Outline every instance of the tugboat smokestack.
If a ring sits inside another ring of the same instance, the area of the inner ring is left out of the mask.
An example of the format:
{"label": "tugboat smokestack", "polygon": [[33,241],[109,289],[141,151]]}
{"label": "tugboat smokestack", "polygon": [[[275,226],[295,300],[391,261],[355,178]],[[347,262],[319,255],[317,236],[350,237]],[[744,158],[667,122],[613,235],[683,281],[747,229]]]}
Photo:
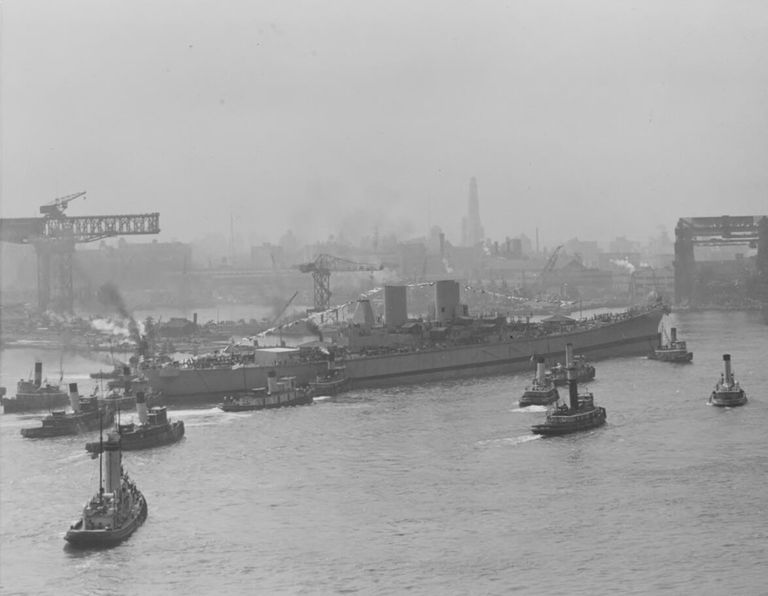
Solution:
{"label": "tugboat smokestack", "polygon": [[578,408],[578,397],[577,374],[575,365],[571,363],[567,369],[567,376],[569,388],[569,393],[570,407],[572,411],[576,411]]}
{"label": "tugboat smokestack", "polygon": [[536,378],[539,383],[543,383],[545,379],[545,361],[543,357],[537,357],[537,365]]}
{"label": "tugboat smokestack", "polygon": [[574,361],[573,354],[573,347],[572,343],[566,343],[566,368],[569,369],[573,366]]}
{"label": "tugboat smokestack", "polygon": [[42,373],[43,363],[40,361],[36,361],[34,367],[34,385],[39,388],[42,384]]}
{"label": "tugboat smokestack", "polygon": [[671,342],[673,342],[673,343],[677,341],[677,329],[674,327],[673,326],[670,330]]}
{"label": "tugboat smokestack", "polygon": [[657,345],[660,349],[663,345],[662,341],[662,333],[658,333],[657,336]]}
{"label": "tugboat smokestack", "polygon": [[276,375],[275,371],[269,371],[267,377],[267,390],[269,395],[275,392],[277,388],[277,382]]}
{"label": "tugboat smokestack", "polygon": [[77,383],[69,383],[69,396],[70,404],[72,408],[75,413],[80,413],[80,406],[79,401],[80,397],[78,391],[78,387]]}
{"label": "tugboat smokestack", "polygon": [[725,381],[728,386],[732,385],[732,380],[731,361],[730,363],[731,358],[730,354],[723,354],[723,358],[725,370]]}
{"label": "tugboat smokestack", "polygon": [[138,416],[141,424],[146,426],[148,419],[147,408],[145,396],[144,392],[140,391],[136,395],[136,407]]}
{"label": "tugboat smokestack", "polygon": [[110,493],[119,493],[121,486],[121,455],[119,434],[113,433],[109,433],[107,439],[103,444],[104,454],[103,462],[104,466],[105,488],[105,492]]}

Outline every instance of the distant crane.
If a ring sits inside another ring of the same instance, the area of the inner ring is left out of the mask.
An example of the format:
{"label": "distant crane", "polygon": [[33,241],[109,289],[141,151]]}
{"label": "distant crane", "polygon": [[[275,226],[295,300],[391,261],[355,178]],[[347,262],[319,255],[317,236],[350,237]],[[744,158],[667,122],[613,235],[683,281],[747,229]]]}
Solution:
{"label": "distant crane", "polygon": [[559,252],[563,249],[563,245],[558,245],[553,251],[549,257],[545,265],[542,269],[539,275],[539,283],[541,291],[543,291],[545,283],[545,276],[553,270],[558,260]]}
{"label": "distant crane", "polygon": [[85,196],[86,190],[58,198],[39,207],[42,217],[30,218],[0,218],[0,241],[22,244],[30,244],[35,247],[37,258],[38,307],[42,310],[48,309],[52,302],[58,310],[72,312],[74,299],[72,276],[75,243],[84,243],[121,235],[159,234],[159,213],[126,215],[90,216],[67,217],[64,212],[71,201]]}
{"label": "distant crane", "polygon": [[314,311],[318,312],[327,310],[330,305],[331,292],[330,287],[330,276],[332,271],[339,272],[372,271],[377,271],[383,269],[383,265],[375,265],[356,262],[327,254],[320,254],[311,262],[298,265],[297,268],[303,273],[312,273],[314,285]]}

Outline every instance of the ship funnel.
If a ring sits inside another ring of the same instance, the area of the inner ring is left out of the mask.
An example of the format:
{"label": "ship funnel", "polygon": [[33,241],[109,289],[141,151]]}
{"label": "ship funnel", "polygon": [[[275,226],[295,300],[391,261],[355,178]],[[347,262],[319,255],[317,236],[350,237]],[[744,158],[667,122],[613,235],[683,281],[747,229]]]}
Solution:
{"label": "ship funnel", "polygon": [[40,387],[42,384],[42,377],[43,363],[40,361],[36,361],[34,367],[34,383],[35,387]]}
{"label": "ship funnel", "polygon": [[732,385],[731,357],[730,354],[724,354],[723,357],[725,372],[725,381],[728,386]]}
{"label": "ship funnel", "polygon": [[139,419],[142,425],[147,425],[148,416],[146,400],[145,395],[143,391],[139,391],[136,395],[136,407]]}
{"label": "ship funnel", "polygon": [[662,333],[658,333],[657,336],[657,344],[660,349],[663,346]]}
{"label": "ship funnel", "polygon": [[80,405],[79,401],[80,397],[78,391],[78,387],[77,383],[69,383],[69,396],[70,404],[72,408],[75,413],[80,413]]}
{"label": "ship funnel", "polygon": [[121,459],[120,438],[118,433],[113,432],[108,434],[107,439],[103,444],[103,460],[105,484],[105,492],[110,493],[119,493],[121,486]]}
{"label": "ship funnel", "polygon": [[572,411],[576,411],[578,408],[578,398],[577,375],[576,366],[572,363],[567,367],[567,376],[569,388],[569,393],[570,407]]}
{"label": "ship funnel", "polygon": [[673,326],[670,330],[670,338],[672,343],[676,342],[677,340],[677,329],[674,327]]}
{"label": "ship funnel", "polygon": [[268,371],[267,380],[267,388],[269,395],[276,391],[277,387],[277,380],[275,371]]}
{"label": "ship funnel", "polygon": [[545,379],[545,359],[542,357],[538,357],[537,359],[536,378],[539,383],[543,383]]}
{"label": "ship funnel", "polygon": [[572,343],[567,343],[566,346],[565,358],[566,362],[566,368],[570,368],[573,364],[574,360],[573,355],[573,347]]}

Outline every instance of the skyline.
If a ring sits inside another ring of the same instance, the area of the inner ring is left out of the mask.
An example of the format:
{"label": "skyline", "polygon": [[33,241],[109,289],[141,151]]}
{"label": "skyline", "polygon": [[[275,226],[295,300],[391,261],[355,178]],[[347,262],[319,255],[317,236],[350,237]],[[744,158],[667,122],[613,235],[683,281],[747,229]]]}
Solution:
{"label": "skyline", "polygon": [[0,105],[2,156],[0,211],[3,217],[38,216],[38,205],[83,189],[89,196],[68,208],[71,215],[161,212],[161,241],[191,241],[211,233],[229,236],[232,218],[241,235],[275,243],[290,228],[300,237],[325,241],[329,236],[397,232],[402,236],[423,236],[436,224],[453,244],[460,244],[470,178],[477,177],[481,221],[489,239],[541,234],[543,247],[576,237],[606,242],[618,235],[641,241],[657,234],[660,225],[671,233],[679,217],[764,214],[768,203],[768,24],[768,8],[757,2],[582,3],[577,6],[558,1],[484,5],[474,10],[437,4],[325,2],[292,4],[232,2],[225,11],[211,1],[188,2],[182,14],[170,2],[12,1],[0,4]]}

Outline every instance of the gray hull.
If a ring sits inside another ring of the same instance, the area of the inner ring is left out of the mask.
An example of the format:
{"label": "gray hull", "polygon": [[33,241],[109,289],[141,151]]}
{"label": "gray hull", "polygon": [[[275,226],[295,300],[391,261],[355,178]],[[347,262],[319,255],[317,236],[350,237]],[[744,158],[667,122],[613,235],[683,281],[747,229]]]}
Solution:
{"label": "gray hull", "polygon": [[[664,311],[657,309],[618,321],[568,333],[555,334],[537,338],[511,338],[476,344],[364,357],[347,357],[344,364],[350,388],[364,388],[437,381],[465,377],[505,374],[529,370],[533,367],[531,358],[535,355],[555,359],[563,357],[566,343],[573,343],[575,350],[593,360],[622,356],[645,355],[657,344],[657,331]],[[310,383],[327,369],[326,361],[285,366],[247,366],[236,368],[197,369],[175,368],[152,369],[146,372],[153,391],[161,392],[165,402],[207,400],[223,394],[267,385],[267,372],[274,370],[278,377],[295,375],[298,384]]]}

